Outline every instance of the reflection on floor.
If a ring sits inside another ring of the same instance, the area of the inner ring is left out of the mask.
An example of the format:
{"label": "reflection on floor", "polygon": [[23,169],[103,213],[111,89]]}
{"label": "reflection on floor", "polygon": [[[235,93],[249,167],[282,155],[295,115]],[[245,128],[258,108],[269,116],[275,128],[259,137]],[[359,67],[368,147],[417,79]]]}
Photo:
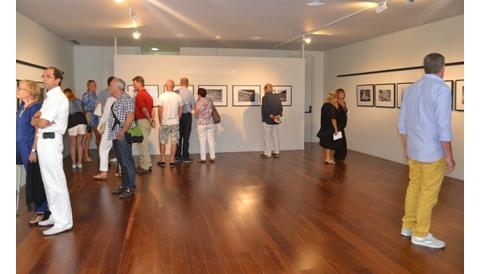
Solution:
{"label": "reflection on floor", "polygon": [[432,232],[448,244],[445,250],[432,250],[412,246],[407,239],[399,235],[405,189],[408,181],[406,166],[351,151],[345,163],[335,166],[323,165],[322,151],[316,144],[306,144],[305,151],[283,151],[280,159],[261,160],[258,153],[232,153],[218,154],[216,164],[191,164],[172,169],[154,166],[152,174],[137,175],[137,195],[133,200],[123,201],[111,195],[110,190],[120,182],[112,170],[107,182],[92,181],[92,176],[98,168],[98,159],[90,164],[84,164],[84,170],[72,172],[70,161],[65,162],[74,216],[74,230],[48,239],[41,235],[41,228],[27,226],[31,214],[26,211],[25,201],[22,196],[20,216],[17,220],[17,273],[410,273],[463,273],[463,182],[446,178],[433,218]]}

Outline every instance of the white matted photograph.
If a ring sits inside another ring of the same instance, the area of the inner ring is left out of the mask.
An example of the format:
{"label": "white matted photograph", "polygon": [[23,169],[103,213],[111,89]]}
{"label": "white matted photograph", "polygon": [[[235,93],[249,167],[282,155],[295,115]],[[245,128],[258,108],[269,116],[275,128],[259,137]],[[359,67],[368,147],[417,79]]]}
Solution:
{"label": "white matted photograph", "polygon": [[[145,88],[152,98],[153,100],[153,106],[158,106],[157,101],[158,98],[160,94],[159,91],[159,86],[157,85],[144,85]],[[137,93],[133,86],[128,84],[126,92],[133,98],[135,98]]]}
{"label": "white matted photograph", "polygon": [[[202,88],[206,89],[207,93],[207,97],[211,98],[215,106],[219,107],[223,107],[228,106],[227,95],[228,90],[228,86],[226,85],[199,85],[198,88]],[[196,98],[198,98],[198,95],[196,95]]]}
{"label": "white matted photograph", "polygon": [[395,108],[395,84],[379,84],[375,85],[375,107],[386,108]]}
{"label": "white matted photograph", "polygon": [[397,83],[396,103],[397,107],[397,108],[401,108],[401,105],[403,101],[404,96],[406,91],[413,83],[411,82],[408,82],[404,83]]}
{"label": "white matted photograph", "polygon": [[233,106],[260,106],[260,93],[261,89],[260,85],[233,85],[232,88],[232,92]]}
{"label": "white matted photograph", "polygon": [[357,100],[357,106],[362,107],[373,107],[374,105],[374,85],[372,84],[368,84],[364,85],[358,85],[356,86]]}

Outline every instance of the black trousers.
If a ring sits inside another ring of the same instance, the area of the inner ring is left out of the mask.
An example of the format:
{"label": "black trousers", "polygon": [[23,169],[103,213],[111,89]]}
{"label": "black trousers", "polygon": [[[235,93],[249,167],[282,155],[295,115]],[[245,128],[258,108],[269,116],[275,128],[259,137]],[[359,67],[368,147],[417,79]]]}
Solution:
{"label": "black trousers", "polygon": [[180,136],[178,144],[177,142],[176,158],[180,160],[185,160],[190,159],[189,150],[189,140],[191,132],[192,126],[192,114],[190,113],[183,113],[180,120],[179,126]]}
{"label": "black trousers", "polygon": [[336,141],[336,148],[334,154],[334,159],[337,161],[344,161],[347,155],[347,144],[345,130],[341,130],[343,138],[339,140]]}

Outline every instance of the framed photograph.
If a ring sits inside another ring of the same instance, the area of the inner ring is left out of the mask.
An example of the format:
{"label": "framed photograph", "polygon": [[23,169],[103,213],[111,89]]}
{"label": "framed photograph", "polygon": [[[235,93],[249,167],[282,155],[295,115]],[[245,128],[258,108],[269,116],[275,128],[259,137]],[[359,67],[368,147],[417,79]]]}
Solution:
{"label": "framed photograph", "polygon": [[[212,99],[215,106],[220,107],[224,107],[228,106],[227,94],[228,90],[228,86],[226,85],[198,85],[198,88],[202,88],[206,89],[207,93],[207,96],[211,98]],[[198,97],[198,95],[195,96]]]}
{"label": "framed photograph", "polygon": [[260,93],[261,89],[260,85],[233,85],[232,90],[233,106],[260,106]]}
{"label": "framed photograph", "polygon": [[357,106],[362,107],[373,107],[374,105],[374,97],[375,93],[374,90],[374,86],[373,84],[369,84],[367,85],[358,85],[356,86],[357,100]]}
{"label": "framed photograph", "polygon": [[292,106],[292,86],[290,85],[273,85],[273,93],[280,97],[280,101],[281,101],[283,106]]}
{"label": "framed photograph", "polygon": [[384,108],[395,108],[395,84],[376,84],[375,87],[375,107]]}
{"label": "framed photograph", "polygon": [[454,95],[454,81],[452,80],[446,80],[444,81],[445,83],[449,88],[451,95],[452,99],[452,103],[451,108],[453,112],[455,104]]}
{"label": "framed photograph", "polygon": [[[158,106],[157,101],[159,100],[157,100],[160,94],[159,93],[159,86],[157,85],[144,85],[145,88],[152,98],[153,100],[153,107]],[[128,85],[127,88],[127,94],[128,94],[133,98],[135,98],[137,93],[134,88],[133,85]]]}
{"label": "framed photograph", "polygon": [[[174,85],[174,89],[173,89],[177,94],[178,92],[178,91],[181,87],[181,85]],[[194,85],[189,85],[188,88],[190,90],[195,94]],[[166,92],[166,85],[164,85],[164,92]]]}
{"label": "framed photograph", "polygon": [[405,83],[397,83],[396,103],[397,107],[397,108],[401,108],[401,104],[403,101],[405,91],[414,83],[410,82],[407,82]]}
{"label": "framed photograph", "polygon": [[455,83],[455,106],[455,110],[458,111],[464,111],[464,80],[462,79],[460,80],[456,80]]}

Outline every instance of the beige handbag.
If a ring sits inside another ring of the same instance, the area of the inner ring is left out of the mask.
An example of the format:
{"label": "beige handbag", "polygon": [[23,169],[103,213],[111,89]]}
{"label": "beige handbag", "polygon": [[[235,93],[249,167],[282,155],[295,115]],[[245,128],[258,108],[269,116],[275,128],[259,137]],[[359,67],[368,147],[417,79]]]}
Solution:
{"label": "beige handbag", "polygon": [[97,128],[98,132],[101,134],[103,134],[105,130],[106,127],[106,123],[103,123],[102,125]]}

